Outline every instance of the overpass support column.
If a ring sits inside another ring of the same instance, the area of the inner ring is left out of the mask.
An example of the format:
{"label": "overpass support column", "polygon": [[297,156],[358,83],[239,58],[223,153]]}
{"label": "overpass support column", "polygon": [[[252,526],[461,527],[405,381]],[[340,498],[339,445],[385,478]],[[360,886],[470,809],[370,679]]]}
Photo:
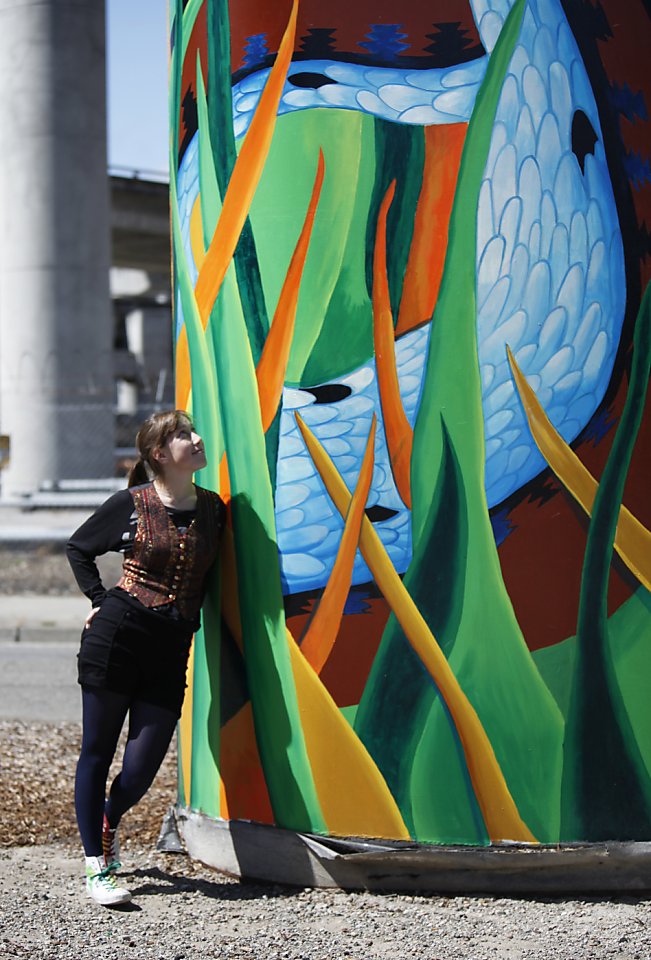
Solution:
{"label": "overpass support column", "polygon": [[0,432],[10,436],[11,462],[1,477],[3,498],[31,492],[44,480],[112,475],[114,439],[111,310],[109,292],[110,238],[106,149],[105,0],[0,0],[0,114],[2,121],[0,156]]}

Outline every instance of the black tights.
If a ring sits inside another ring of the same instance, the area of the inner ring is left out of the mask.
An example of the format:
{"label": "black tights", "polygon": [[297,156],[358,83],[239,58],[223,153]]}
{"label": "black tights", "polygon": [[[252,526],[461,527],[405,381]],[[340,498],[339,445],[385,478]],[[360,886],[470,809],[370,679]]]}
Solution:
{"label": "black tights", "polygon": [[[82,687],[83,724],[82,743],[75,779],[75,803],[78,826],[86,856],[102,856],[101,835],[104,811],[112,828],[117,826],[123,814],[145,794],[152,782],[165,756],[177,722],[177,714],[164,708],[117,693],[96,688]],[[106,782],[127,712],[129,716],[128,736],[121,769],[111,786],[108,800],[105,800]]]}

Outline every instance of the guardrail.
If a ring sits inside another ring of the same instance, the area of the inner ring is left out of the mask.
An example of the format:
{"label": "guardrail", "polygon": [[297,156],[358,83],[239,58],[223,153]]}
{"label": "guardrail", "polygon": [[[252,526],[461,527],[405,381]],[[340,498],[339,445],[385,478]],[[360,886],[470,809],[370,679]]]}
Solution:
{"label": "guardrail", "polygon": [[119,165],[108,165],[108,172],[110,176],[127,177],[136,180],[151,181],[165,183],[169,183],[169,171],[154,170],[143,168],[137,168]]}

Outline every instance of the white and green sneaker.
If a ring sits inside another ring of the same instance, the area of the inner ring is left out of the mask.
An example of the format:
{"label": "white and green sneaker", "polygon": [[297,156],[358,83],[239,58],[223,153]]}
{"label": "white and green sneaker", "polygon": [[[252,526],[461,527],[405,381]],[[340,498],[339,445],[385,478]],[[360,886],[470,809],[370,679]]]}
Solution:
{"label": "white and green sneaker", "polygon": [[104,857],[86,857],[86,890],[87,896],[103,906],[114,906],[126,903],[132,900],[130,891],[119,885],[113,873],[120,865],[116,863],[106,864]]}

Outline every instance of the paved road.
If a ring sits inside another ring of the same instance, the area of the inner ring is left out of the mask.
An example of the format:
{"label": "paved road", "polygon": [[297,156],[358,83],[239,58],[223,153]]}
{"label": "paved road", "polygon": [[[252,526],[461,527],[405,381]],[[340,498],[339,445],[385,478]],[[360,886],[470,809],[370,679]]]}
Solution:
{"label": "paved road", "polygon": [[75,638],[64,642],[53,640],[43,642],[23,641],[18,642],[6,641],[0,642],[0,719],[49,722],[80,721],[81,717],[79,688],[76,681],[76,660],[77,644]]}
{"label": "paved road", "polygon": [[88,600],[84,597],[0,596],[0,719],[53,722],[79,721],[81,716],[79,690],[76,680],[76,654],[82,625],[89,608]]}
{"label": "paved road", "polygon": [[[70,596],[0,595],[0,719],[52,722],[79,721],[81,717],[79,688],[76,681],[76,657],[82,626],[90,608],[89,600],[80,594]],[[119,573],[120,559],[116,554],[99,560],[99,567],[107,587],[115,582]]]}
{"label": "paved road", "polygon": [[[79,721],[81,717],[79,688],[76,681],[76,655],[83,622],[90,608],[89,601],[80,594],[67,596],[17,595],[0,595],[0,719],[52,722]],[[56,509],[23,510],[20,506],[0,505],[0,544],[24,548],[20,556],[28,555],[39,544],[62,544],[109,492],[94,494],[86,506],[80,503],[73,508],[66,508],[60,496]],[[119,577],[120,559],[116,554],[99,559],[98,566],[107,586],[111,586]],[[62,555],[61,562],[67,564]]]}

